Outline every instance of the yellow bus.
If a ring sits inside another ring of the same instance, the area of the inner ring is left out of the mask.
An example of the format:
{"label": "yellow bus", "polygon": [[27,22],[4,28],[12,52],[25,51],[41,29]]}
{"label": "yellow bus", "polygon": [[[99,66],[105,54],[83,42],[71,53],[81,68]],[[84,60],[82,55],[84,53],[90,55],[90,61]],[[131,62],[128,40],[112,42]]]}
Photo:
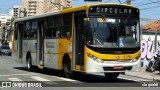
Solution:
{"label": "yellow bus", "polygon": [[56,69],[59,70],[63,70],[65,76],[70,78],[73,76],[73,72],[80,72],[96,74],[97,73],[103,73],[108,78],[116,79],[121,72],[130,71],[134,71],[139,68],[140,60],[140,34],[139,13],[139,9],[130,5],[122,4],[90,4],[82,6],[62,10],[60,11],[48,13],[40,15],[22,18],[15,20],[15,38],[14,43],[15,41],[14,50],[15,50],[14,54],[17,55],[17,60],[22,63],[26,63],[28,69],[30,70],[34,65],[41,69],[46,68]]}

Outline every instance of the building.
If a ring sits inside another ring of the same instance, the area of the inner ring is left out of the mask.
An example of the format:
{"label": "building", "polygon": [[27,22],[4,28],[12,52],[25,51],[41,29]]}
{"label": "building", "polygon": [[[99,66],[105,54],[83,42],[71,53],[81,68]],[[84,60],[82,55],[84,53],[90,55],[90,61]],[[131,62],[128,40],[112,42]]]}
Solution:
{"label": "building", "polygon": [[22,0],[22,5],[25,10],[26,10],[27,14],[27,16],[30,16],[37,15],[49,12],[51,12],[63,9],[65,7],[71,7],[72,5],[72,1],[70,0]]}
{"label": "building", "polygon": [[[7,26],[9,25],[10,22],[11,22],[11,18],[13,17],[9,15],[6,14],[2,14],[0,15],[0,40],[2,40],[2,39],[6,39],[6,35],[7,35],[7,30],[6,31],[3,30],[4,29],[4,26],[7,29]],[[6,33],[5,32],[6,32]],[[5,33],[5,34],[4,33]]]}
{"label": "building", "polygon": [[63,0],[67,2],[64,2],[64,7],[71,7],[72,5],[72,0]]}
{"label": "building", "polygon": [[1,26],[0,27],[4,27],[5,25],[3,24],[6,24],[9,20],[10,22],[9,18],[10,20],[12,16],[5,14],[1,14],[0,16]]}
{"label": "building", "polygon": [[47,7],[46,12],[49,12],[61,10],[65,8],[72,7],[72,0],[48,0],[47,4],[48,8]]}
{"label": "building", "polygon": [[154,21],[142,27],[142,35],[141,46],[142,50],[141,54],[141,58],[143,61],[144,62],[144,66],[148,65],[148,63],[150,60],[154,60],[154,55],[156,54],[160,55],[160,20],[155,20],[157,21]]}
{"label": "building", "polygon": [[25,10],[26,10],[27,14],[27,16],[31,16],[39,14],[44,13],[45,9],[45,6],[47,6],[45,2],[44,1],[46,0],[22,0],[22,5]]}
{"label": "building", "polygon": [[21,17],[20,12],[22,8],[22,6],[13,6],[13,8],[10,8],[9,13],[9,15],[13,17],[13,18],[17,18]]}
{"label": "building", "polygon": [[145,30],[156,31],[160,31],[160,20],[157,20],[144,26],[143,27],[142,29]]}

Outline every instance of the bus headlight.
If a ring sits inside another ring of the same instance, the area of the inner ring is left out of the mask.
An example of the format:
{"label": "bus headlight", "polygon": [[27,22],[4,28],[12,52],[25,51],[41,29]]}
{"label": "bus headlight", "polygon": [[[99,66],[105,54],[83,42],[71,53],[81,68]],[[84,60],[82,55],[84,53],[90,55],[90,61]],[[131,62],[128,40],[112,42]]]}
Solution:
{"label": "bus headlight", "polygon": [[137,56],[134,60],[133,58],[130,62],[135,62],[140,59],[140,56],[142,55]]}
{"label": "bus headlight", "polygon": [[104,63],[104,61],[88,53],[87,52],[87,56],[93,60],[99,63]]}

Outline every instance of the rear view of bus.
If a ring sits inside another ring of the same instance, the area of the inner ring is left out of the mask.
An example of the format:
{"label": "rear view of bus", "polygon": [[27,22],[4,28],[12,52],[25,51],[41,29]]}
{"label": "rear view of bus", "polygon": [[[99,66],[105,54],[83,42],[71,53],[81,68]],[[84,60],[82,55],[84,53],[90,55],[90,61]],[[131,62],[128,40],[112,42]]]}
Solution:
{"label": "rear view of bus", "polygon": [[130,71],[134,71],[138,69],[139,68],[140,60],[140,36],[139,15],[139,9],[136,8],[131,6],[125,5],[117,5],[109,4],[105,5],[106,4],[102,5],[89,6],[88,11],[88,16],[85,20],[86,28],[86,36],[85,57],[85,67],[86,72],[90,72],[94,73],[96,72],[100,72],[104,73],[107,78],[114,79],[118,77],[118,76],[121,72],[125,72],[126,70]]}

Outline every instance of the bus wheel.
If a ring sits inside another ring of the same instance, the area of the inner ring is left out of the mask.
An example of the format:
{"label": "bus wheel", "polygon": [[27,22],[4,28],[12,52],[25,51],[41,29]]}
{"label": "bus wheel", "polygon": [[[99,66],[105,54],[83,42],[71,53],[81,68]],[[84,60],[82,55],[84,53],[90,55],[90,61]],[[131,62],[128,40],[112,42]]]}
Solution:
{"label": "bus wheel", "polygon": [[29,70],[33,69],[32,68],[31,57],[29,56],[28,55],[26,60],[27,68]]}
{"label": "bus wheel", "polygon": [[63,69],[65,77],[69,78],[73,78],[72,77],[71,65],[70,60],[65,60],[63,63]]}
{"label": "bus wheel", "polygon": [[106,78],[110,80],[114,80],[118,78],[116,77],[118,77],[120,73],[104,73]]}

